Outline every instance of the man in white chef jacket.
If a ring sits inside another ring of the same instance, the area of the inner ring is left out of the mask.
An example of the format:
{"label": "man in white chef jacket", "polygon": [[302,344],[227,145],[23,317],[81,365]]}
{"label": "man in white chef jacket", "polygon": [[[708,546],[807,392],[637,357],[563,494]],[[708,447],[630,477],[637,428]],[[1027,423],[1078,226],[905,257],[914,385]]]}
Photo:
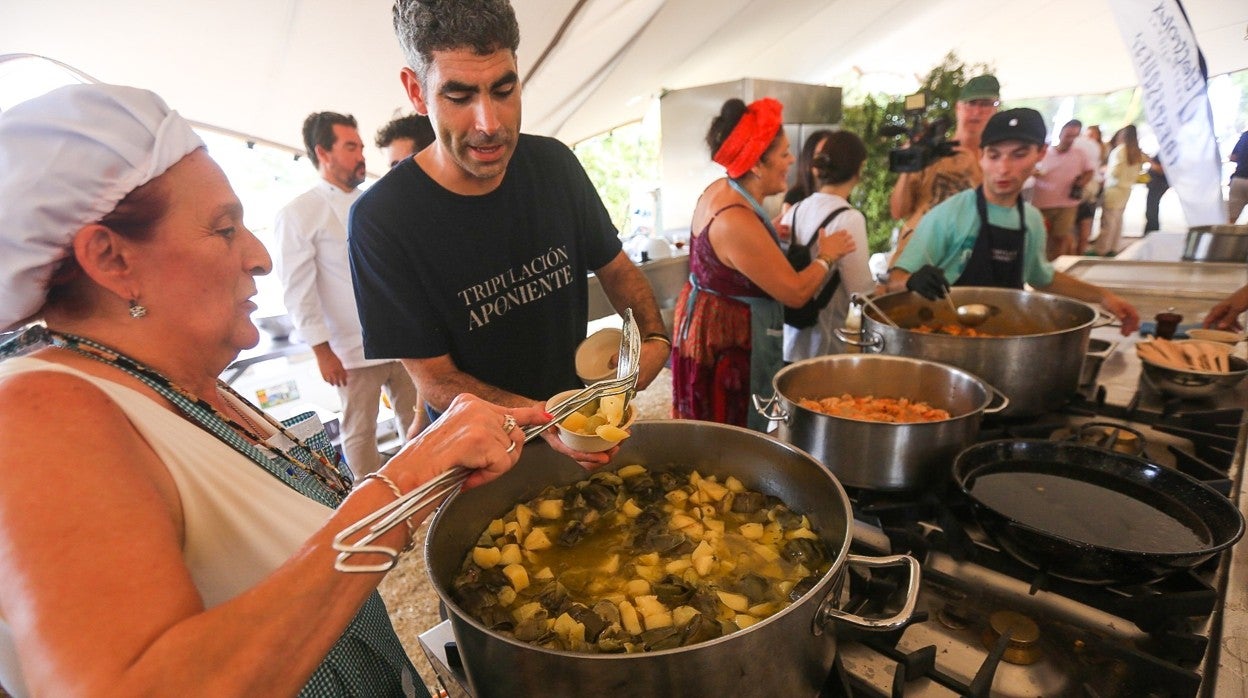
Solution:
{"label": "man in white chef jacket", "polygon": [[274,260],[284,287],[284,303],[303,339],[312,346],[322,378],[337,388],[344,407],[341,419],[342,451],[356,478],[376,470],[381,463],[376,434],[381,390],[387,393],[396,413],[401,435],[407,435],[414,420],[419,399],[415,386],[400,362],[365,359],[348,258],[347,227],[349,209],[360,195],[358,187],[365,179],[364,147],[354,117],[330,112],[312,113],[304,122],[303,137],[309,159],[321,177],[315,187],[295,198],[277,214],[275,228],[278,250]]}

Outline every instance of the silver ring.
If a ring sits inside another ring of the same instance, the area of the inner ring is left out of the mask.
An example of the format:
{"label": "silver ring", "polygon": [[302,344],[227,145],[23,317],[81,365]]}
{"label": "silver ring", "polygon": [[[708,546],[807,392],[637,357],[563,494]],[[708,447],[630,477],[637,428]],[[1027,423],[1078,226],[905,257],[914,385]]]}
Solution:
{"label": "silver ring", "polygon": [[514,451],[516,447],[517,443],[518,442],[512,441],[509,445],[507,449],[506,448],[505,453],[510,453]]}
{"label": "silver ring", "polygon": [[504,416],[503,431],[508,434],[517,426],[517,422],[514,416],[510,414]]}

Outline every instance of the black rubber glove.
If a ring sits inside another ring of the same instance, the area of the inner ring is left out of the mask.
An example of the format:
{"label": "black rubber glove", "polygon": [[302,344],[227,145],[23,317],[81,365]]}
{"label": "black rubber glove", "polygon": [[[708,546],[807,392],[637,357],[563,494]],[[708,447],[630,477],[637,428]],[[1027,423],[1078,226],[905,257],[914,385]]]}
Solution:
{"label": "black rubber glove", "polygon": [[949,285],[942,270],[934,265],[928,264],[912,273],[906,282],[906,288],[930,300],[937,300],[942,298],[948,293]]}

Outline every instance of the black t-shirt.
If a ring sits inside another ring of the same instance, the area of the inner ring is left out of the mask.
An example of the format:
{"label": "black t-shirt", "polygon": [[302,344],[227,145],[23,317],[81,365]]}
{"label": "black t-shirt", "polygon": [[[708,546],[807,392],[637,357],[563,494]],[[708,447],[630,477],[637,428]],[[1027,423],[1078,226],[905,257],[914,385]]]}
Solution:
{"label": "black t-shirt", "polygon": [[460,370],[484,382],[533,399],[545,399],[558,392],[579,386],[574,364],[575,347],[586,336],[588,272],[605,266],[621,251],[621,243],[597,192],[574,154],[561,141],[522,134],[498,189],[477,197],[454,194],[436,183],[409,157],[365,192],[351,209],[348,245],[366,357],[373,358],[430,358],[449,354]]}
{"label": "black t-shirt", "polygon": [[1232,152],[1236,157],[1236,168],[1232,175],[1233,178],[1248,178],[1248,130],[1241,134]]}

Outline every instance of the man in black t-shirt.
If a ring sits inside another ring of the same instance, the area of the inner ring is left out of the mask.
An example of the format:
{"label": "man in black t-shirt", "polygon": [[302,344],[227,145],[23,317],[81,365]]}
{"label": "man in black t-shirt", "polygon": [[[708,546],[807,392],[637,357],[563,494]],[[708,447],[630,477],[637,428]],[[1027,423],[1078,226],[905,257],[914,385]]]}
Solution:
{"label": "man in black t-shirt", "polygon": [[[588,272],[594,271],[616,310],[631,308],[643,338],[639,388],[649,384],[665,364],[671,350],[651,287],[625,254],[601,200],[571,150],[554,139],[520,134],[520,89],[515,52],[520,38],[514,14],[507,0],[444,0],[438,3],[398,0],[394,6],[394,24],[408,64],[400,78],[417,112],[429,115],[437,136],[435,143],[391,170],[359,199],[350,216],[349,248],[366,355],[401,359],[434,412],[444,410],[458,393],[468,392],[509,407],[539,404],[557,392],[579,386],[574,366],[575,347],[586,336]],[[608,455],[573,453],[548,431],[544,434],[551,445],[585,463],[605,463]]]}

